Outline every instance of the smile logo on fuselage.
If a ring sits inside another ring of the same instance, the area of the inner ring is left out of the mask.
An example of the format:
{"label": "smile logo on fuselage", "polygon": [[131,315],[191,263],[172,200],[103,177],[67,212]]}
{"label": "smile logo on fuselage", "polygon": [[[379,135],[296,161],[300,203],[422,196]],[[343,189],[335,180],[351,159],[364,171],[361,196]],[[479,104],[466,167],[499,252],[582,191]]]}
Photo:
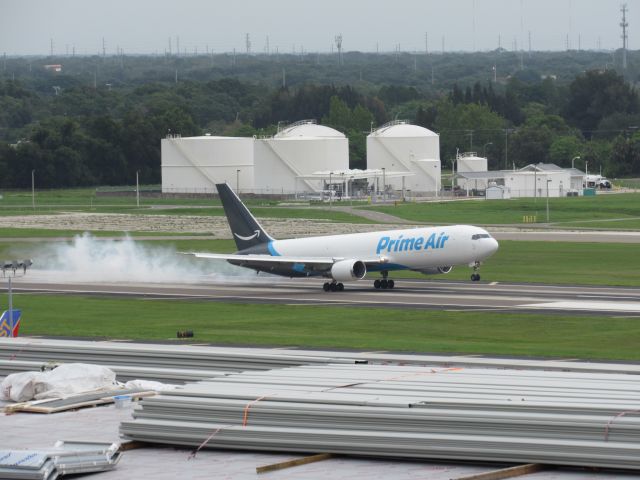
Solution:
{"label": "smile logo on fuselage", "polygon": [[258,230],[253,231],[255,232],[254,234],[246,237],[239,235],[236,233],[233,234],[239,239],[245,241],[249,241],[259,237],[260,233],[260,231]]}

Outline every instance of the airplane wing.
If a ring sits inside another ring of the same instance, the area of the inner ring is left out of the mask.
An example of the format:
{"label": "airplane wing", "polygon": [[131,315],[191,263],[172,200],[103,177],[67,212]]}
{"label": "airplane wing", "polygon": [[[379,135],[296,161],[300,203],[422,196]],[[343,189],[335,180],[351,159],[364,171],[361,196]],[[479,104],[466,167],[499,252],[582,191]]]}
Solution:
{"label": "airplane wing", "polygon": [[[257,254],[219,254],[211,253],[185,252],[185,254],[194,256],[198,258],[225,260],[235,265],[251,267],[254,266],[281,266],[283,267],[304,266],[306,270],[318,272],[327,272],[335,263],[346,259],[345,258],[323,257],[311,257],[301,256],[297,257],[289,256],[276,256]],[[377,265],[388,262],[385,257],[374,257],[365,259],[355,259],[361,261],[367,265]]]}

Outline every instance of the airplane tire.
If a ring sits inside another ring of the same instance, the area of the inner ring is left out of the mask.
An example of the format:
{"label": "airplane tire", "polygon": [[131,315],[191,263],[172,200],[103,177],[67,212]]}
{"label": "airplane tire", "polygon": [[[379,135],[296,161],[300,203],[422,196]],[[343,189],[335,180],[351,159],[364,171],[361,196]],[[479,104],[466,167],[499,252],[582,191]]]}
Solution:
{"label": "airplane tire", "polygon": [[325,282],[323,286],[323,290],[326,292],[328,292],[330,289],[330,284],[329,282]]}
{"label": "airplane tire", "polygon": [[388,279],[388,287],[389,289],[393,289],[395,285],[395,284],[394,280],[390,279],[389,281]]}
{"label": "airplane tire", "polygon": [[387,289],[388,287],[388,281],[386,279],[382,279],[384,280],[381,280],[380,285],[382,289]]}
{"label": "airplane tire", "polygon": [[337,290],[341,292],[342,291],[344,291],[344,287],[343,283],[338,283],[337,286]]}
{"label": "airplane tire", "polygon": [[479,281],[480,279],[480,275],[475,273],[471,275],[471,280],[474,281]]}
{"label": "airplane tire", "polygon": [[380,289],[381,287],[381,281],[378,279],[377,278],[374,282],[374,288],[376,289]]}
{"label": "airplane tire", "polygon": [[333,292],[337,291],[338,288],[336,283],[331,283],[330,286],[330,291]]}

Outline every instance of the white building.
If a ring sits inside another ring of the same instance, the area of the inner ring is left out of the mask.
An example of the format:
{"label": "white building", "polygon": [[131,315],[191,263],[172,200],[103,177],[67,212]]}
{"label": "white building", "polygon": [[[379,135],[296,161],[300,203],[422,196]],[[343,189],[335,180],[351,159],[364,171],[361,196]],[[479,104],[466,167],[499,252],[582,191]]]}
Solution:
{"label": "white building", "polygon": [[301,121],[288,126],[271,138],[255,140],[255,178],[254,189],[256,193],[268,193],[320,192],[323,187],[322,181],[308,178],[310,174],[323,170],[345,170],[349,169],[348,140],[340,131],[309,121]]}
{"label": "white building", "polygon": [[[582,187],[585,174],[576,168],[562,168],[552,164],[544,164],[540,163],[529,165],[518,170],[480,171],[456,172],[456,182],[468,196],[474,189],[480,192],[485,191],[488,199],[488,191],[491,186],[503,187],[502,198],[533,197],[546,197],[548,191],[550,197],[574,196],[583,195]],[[492,195],[499,195],[498,191],[494,189]],[[480,185],[487,186],[481,189]]]}
{"label": "white building", "polygon": [[395,121],[385,124],[367,136],[367,169],[394,172],[404,172],[414,174],[410,176],[399,176],[388,179],[387,184],[388,188],[399,191],[403,188],[403,181],[405,190],[411,190],[412,194],[434,194],[441,189],[441,166],[439,148],[439,135],[425,128],[410,124],[405,121]]}
{"label": "white building", "polygon": [[[464,152],[466,153],[459,154],[456,159],[456,173],[460,174],[480,172],[488,172],[488,165],[487,158],[478,156],[476,152]],[[485,190],[488,185],[488,180],[485,178],[468,178],[469,176],[456,176],[457,185],[462,189],[466,191],[471,190]]]}
{"label": "white building", "polygon": [[226,182],[242,193],[277,194],[291,194],[297,192],[320,192],[323,186],[323,181],[307,178],[314,172],[326,170],[345,170],[349,169],[348,150],[348,141],[344,134],[325,126],[316,125],[314,121],[305,120],[286,127],[271,138],[258,139],[254,138],[207,136],[191,137],[169,136],[161,141],[162,163],[162,193],[216,193],[215,184]]}
{"label": "white building", "polygon": [[515,171],[504,171],[504,185],[508,192],[511,198],[526,197],[562,197],[567,196],[568,192],[572,190],[572,169],[564,169],[552,164],[533,164]]}

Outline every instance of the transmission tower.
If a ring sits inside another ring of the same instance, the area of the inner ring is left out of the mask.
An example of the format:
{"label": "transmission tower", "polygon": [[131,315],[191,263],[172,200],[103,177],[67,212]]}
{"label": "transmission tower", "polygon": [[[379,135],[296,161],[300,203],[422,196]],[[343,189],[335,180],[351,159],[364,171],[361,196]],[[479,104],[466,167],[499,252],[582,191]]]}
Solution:
{"label": "transmission tower", "polygon": [[340,34],[335,36],[335,43],[338,50],[339,61],[339,65],[343,65],[342,45],[343,37],[341,33]]}
{"label": "transmission tower", "polygon": [[246,47],[246,51],[247,55],[250,55],[251,51],[251,42],[249,33],[246,33],[245,40]]}
{"label": "transmission tower", "polygon": [[622,22],[619,24],[622,28],[622,38],[623,42],[622,53],[622,68],[626,70],[627,66],[627,51],[628,39],[627,28],[629,24],[626,19],[627,8],[627,4],[623,4],[621,8],[622,16]]}

